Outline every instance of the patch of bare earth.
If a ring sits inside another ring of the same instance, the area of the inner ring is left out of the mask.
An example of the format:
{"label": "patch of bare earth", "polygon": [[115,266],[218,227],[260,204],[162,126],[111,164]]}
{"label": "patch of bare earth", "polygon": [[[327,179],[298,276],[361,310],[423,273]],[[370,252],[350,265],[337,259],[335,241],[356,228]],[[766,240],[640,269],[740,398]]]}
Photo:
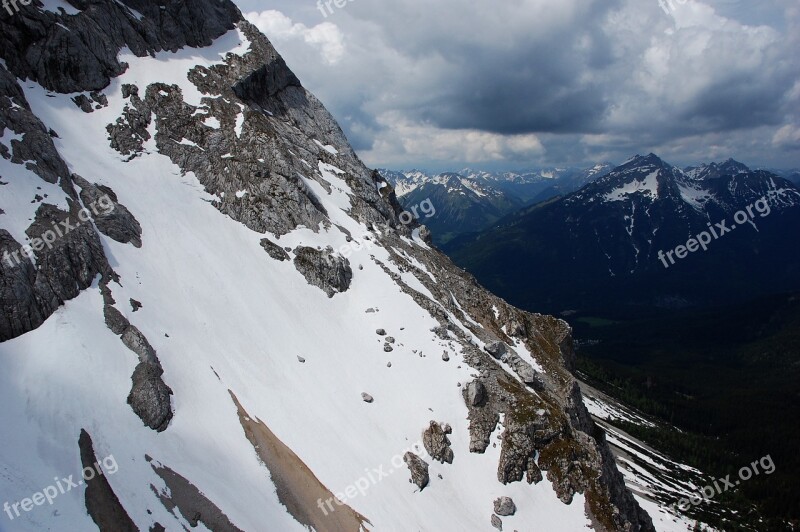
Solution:
{"label": "patch of bare earth", "polygon": [[[356,532],[369,530],[366,526],[370,521],[347,505],[337,500],[331,491],[323,485],[306,464],[287,446],[259,419],[252,418],[244,409],[233,392],[229,391],[238,411],[239,418],[247,438],[253,446],[262,463],[266,466],[276,487],[278,497],[281,503],[285,505],[289,512],[298,522],[319,532]],[[324,505],[329,499],[332,504]]]}

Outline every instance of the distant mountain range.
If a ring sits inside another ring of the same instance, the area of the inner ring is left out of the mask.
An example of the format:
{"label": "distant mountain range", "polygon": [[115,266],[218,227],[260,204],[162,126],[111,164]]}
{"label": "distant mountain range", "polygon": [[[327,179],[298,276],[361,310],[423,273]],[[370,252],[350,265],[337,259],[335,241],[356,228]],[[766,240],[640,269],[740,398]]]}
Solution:
{"label": "distant mountain range", "polygon": [[489,288],[520,307],[555,312],[563,310],[639,306],[685,307],[740,300],[757,295],[800,288],[800,190],[788,180],[766,170],[753,170],[733,160],[680,169],[652,154],[633,158],[575,192],[519,210],[483,232],[458,237],[444,246],[445,251]]}
{"label": "distant mountain range", "polygon": [[609,163],[602,163],[589,168],[546,168],[523,173],[505,172],[489,172],[466,169],[456,172],[448,172],[437,174],[417,170],[403,171],[379,170],[382,176],[393,186],[401,204],[409,208],[428,200],[435,206],[436,215],[422,221],[430,228],[434,243],[442,245],[463,234],[480,231],[487,228],[504,217],[526,206],[574,191],[611,170],[614,166]]}

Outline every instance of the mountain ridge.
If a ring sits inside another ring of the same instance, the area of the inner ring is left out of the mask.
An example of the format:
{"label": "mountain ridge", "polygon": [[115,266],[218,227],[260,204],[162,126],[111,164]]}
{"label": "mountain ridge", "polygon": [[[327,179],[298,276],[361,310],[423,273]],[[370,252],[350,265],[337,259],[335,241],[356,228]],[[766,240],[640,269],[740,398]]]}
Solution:
{"label": "mountain ridge", "polygon": [[[517,512],[501,519],[510,528],[532,520],[550,529],[654,530],[651,519],[627,488],[601,431],[592,423],[573,375],[574,355],[568,324],[555,318],[519,311],[486,291],[429,244],[427,229],[415,222],[403,223],[401,207],[383,177],[363,166],[330,113],[297,79],[265,36],[248,23],[229,0],[86,2],[70,14],[30,4],[3,21],[0,73],[2,251],[34,249],[20,264],[1,262],[0,394],[4,424],[0,491],[11,504],[6,511],[16,529],[173,529],[199,526],[218,530],[304,529],[303,523],[342,531],[336,512],[320,512],[302,486],[312,477],[374,528],[481,529],[500,519],[491,512],[497,494],[513,497]],[[107,482],[93,480],[80,497],[59,498],[57,511],[27,511],[27,496],[105,452],[121,465]],[[311,476],[292,480],[270,465],[259,445],[272,432]],[[366,468],[392,461],[394,473],[352,496]],[[21,52],[36,42],[40,71],[25,62]],[[91,204],[105,198],[114,206],[109,212],[91,211]],[[423,438],[403,454],[404,464],[394,464],[393,455]]]}

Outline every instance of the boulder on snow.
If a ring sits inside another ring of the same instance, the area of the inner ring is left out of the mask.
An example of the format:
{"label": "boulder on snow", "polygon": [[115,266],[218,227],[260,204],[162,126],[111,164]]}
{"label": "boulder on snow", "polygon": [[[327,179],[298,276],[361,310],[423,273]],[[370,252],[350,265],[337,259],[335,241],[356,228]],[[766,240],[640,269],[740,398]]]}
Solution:
{"label": "boulder on snow", "polygon": [[502,516],[511,516],[515,514],[516,510],[515,504],[511,498],[506,496],[501,496],[494,501],[494,511],[497,515]]}
{"label": "boulder on snow", "polygon": [[441,425],[435,421],[430,421],[429,427],[422,433],[423,444],[430,457],[442,463],[453,464],[454,453],[450,447],[451,443],[446,435],[453,431],[448,424]]}
{"label": "boulder on snow", "polygon": [[411,481],[419,487],[421,492],[428,484],[429,482],[429,475],[428,471],[429,465],[423,460],[415,454],[409,451],[405,453],[403,458],[411,473]]}
{"label": "boulder on snow", "polygon": [[372,403],[374,400],[374,398],[369,394],[365,392],[361,394],[362,400],[367,403]]}
{"label": "boulder on snow", "polygon": [[332,247],[325,250],[319,250],[309,247],[299,247],[294,250],[295,255],[294,262],[295,267],[306,279],[308,283],[321,289],[331,298],[336,294],[344,292],[349,288],[353,275],[348,259],[333,254]]}

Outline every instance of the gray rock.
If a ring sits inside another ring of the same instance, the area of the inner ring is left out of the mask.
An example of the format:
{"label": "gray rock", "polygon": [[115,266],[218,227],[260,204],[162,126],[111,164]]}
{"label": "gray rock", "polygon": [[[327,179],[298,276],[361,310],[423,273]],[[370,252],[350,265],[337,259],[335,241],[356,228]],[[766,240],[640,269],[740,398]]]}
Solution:
{"label": "gray rock", "polygon": [[298,361],[301,363],[305,363],[306,361],[306,359],[300,356],[297,356]]}
{"label": "gray rock", "polygon": [[92,184],[77,175],[73,175],[74,182],[81,188],[80,197],[85,207],[90,213],[99,231],[115,241],[122,243],[130,243],[139,249],[142,245],[142,230],[140,224],[127,208],[119,203],[115,194],[110,188],[100,185]]}
{"label": "gray rock", "polygon": [[494,501],[494,511],[497,515],[502,516],[513,516],[516,512],[516,508],[515,504],[511,498],[506,496],[501,496]]}
{"label": "gray rock", "polygon": [[138,17],[121,2],[80,2],[81,11],[74,16],[58,17],[34,5],[18,5],[20,13],[0,19],[0,57],[4,58],[9,69],[20,79],[30,79],[55,92],[70,93],[104,89],[110,82],[110,78],[124,72],[128,65],[119,61],[118,54],[122,47],[127,47],[136,55],[142,57],[161,50],[176,50],[185,46],[208,46],[212,40],[230,30],[241,15],[232,2],[212,0],[180,0],[166,3],[134,2],[135,8],[143,17]]}
{"label": "gray rock", "polygon": [[403,458],[409,469],[411,474],[411,482],[417,485],[421,491],[429,484],[429,464],[412,452],[406,452]]}
{"label": "gray rock", "polygon": [[384,352],[391,352],[393,351],[393,347],[387,343],[388,344],[384,344],[383,348]]}
{"label": "gray rock", "polygon": [[429,427],[423,432],[422,437],[423,444],[429,456],[433,459],[443,463],[452,464],[454,456],[452,449],[450,447],[451,443],[447,436],[451,429],[447,425],[448,433],[445,428],[435,421],[430,421]]}
{"label": "gray rock", "polygon": [[[376,332],[376,334],[380,336],[384,336],[387,334],[385,330],[383,329],[377,329]],[[372,309],[368,309],[367,313],[368,312],[371,310],[375,311]]]}
{"label": "gray rock", "polygon": [[442,355],[442,359],[443,361],[448,362],[450,359],[449,355],[445,350]]}
{"label": "gray rock", "polygon": [[496,515],[492,513],[491,520],[491,525],[495,528],[501,531],[503,530],[502,524],[502,520]]}
{"label": "gray rock", "polygon": [[330,298],[336,294],[344,292],[349,288],[352,278],[352,272],[348,259],[330,254],[333,250],[319,250],[308,247],[298,247],[295,251],[294,266],[305,277],[309,284],[316,286],[323,290]]}
{"label": "gray rock", "polygon": [[282,248],[268,239],[265,238],[260,241],[260,243],[263,249],[274,259],[280,261],[286,261],[290,260],[289,254]]}
{"label": "gray rock", "polygon": [[465,399],[468,405],[475,407],[480,406],[484,401],[486,394],[486,389],[482,382],[478,380],[471,381],[465,389]]}
{"label": "gray rock", "polygon": [[14,338],[38,327],[63,303],[75,297],[83,290],[91,286],[98,274],[106,277],[112,275],[99,238],[91,224],[80,223],[77,214],[77,204],[73,202],[73,211],[68,213],[48,204],[43,204],[37,209],[35,220],[26,232],[32,240],[56,235],[53,228],[63,222],[75,228],[62,236],[52,239],[52,247],[45,246],[34,252],[36,259],[36,266],[20,251],[21,247],[5,229],[0,229],[0,341]]}
{"label": "gray rock", "polygon": [[158,364],[158,359],[155,351],[149,343],[145,336],[133,325],[129,325],[122,334],[122,341],[124,345],[137,354],[141,363],[152,364]]}
{"label": "gray rock", "polygon": [[494,341],[485,345],[485,350],[496,359],[500,360],[507,352],[507,348],[506,344],[500,341]]}
{"label": "gray rock", "polygon": [[361,395],[363,401],[367,403],[372,403],[374,400],[374,398],[369,394],[365,392],[364,391]]}
{"label": "gray rock", "polygon": [[386,342],[390,344],[394,344],[395,342],[395,338],[390,336],[387,336],[385,340]]}
{"label": "gray rock", "polygon": [[133,410],[148,427],[159,432],[166,430],[173,416],[170,397],[173,392],[162,380],[163,369],[158,365],[141,362],[136,367],[132,376],[133,385],[127,401]]}

